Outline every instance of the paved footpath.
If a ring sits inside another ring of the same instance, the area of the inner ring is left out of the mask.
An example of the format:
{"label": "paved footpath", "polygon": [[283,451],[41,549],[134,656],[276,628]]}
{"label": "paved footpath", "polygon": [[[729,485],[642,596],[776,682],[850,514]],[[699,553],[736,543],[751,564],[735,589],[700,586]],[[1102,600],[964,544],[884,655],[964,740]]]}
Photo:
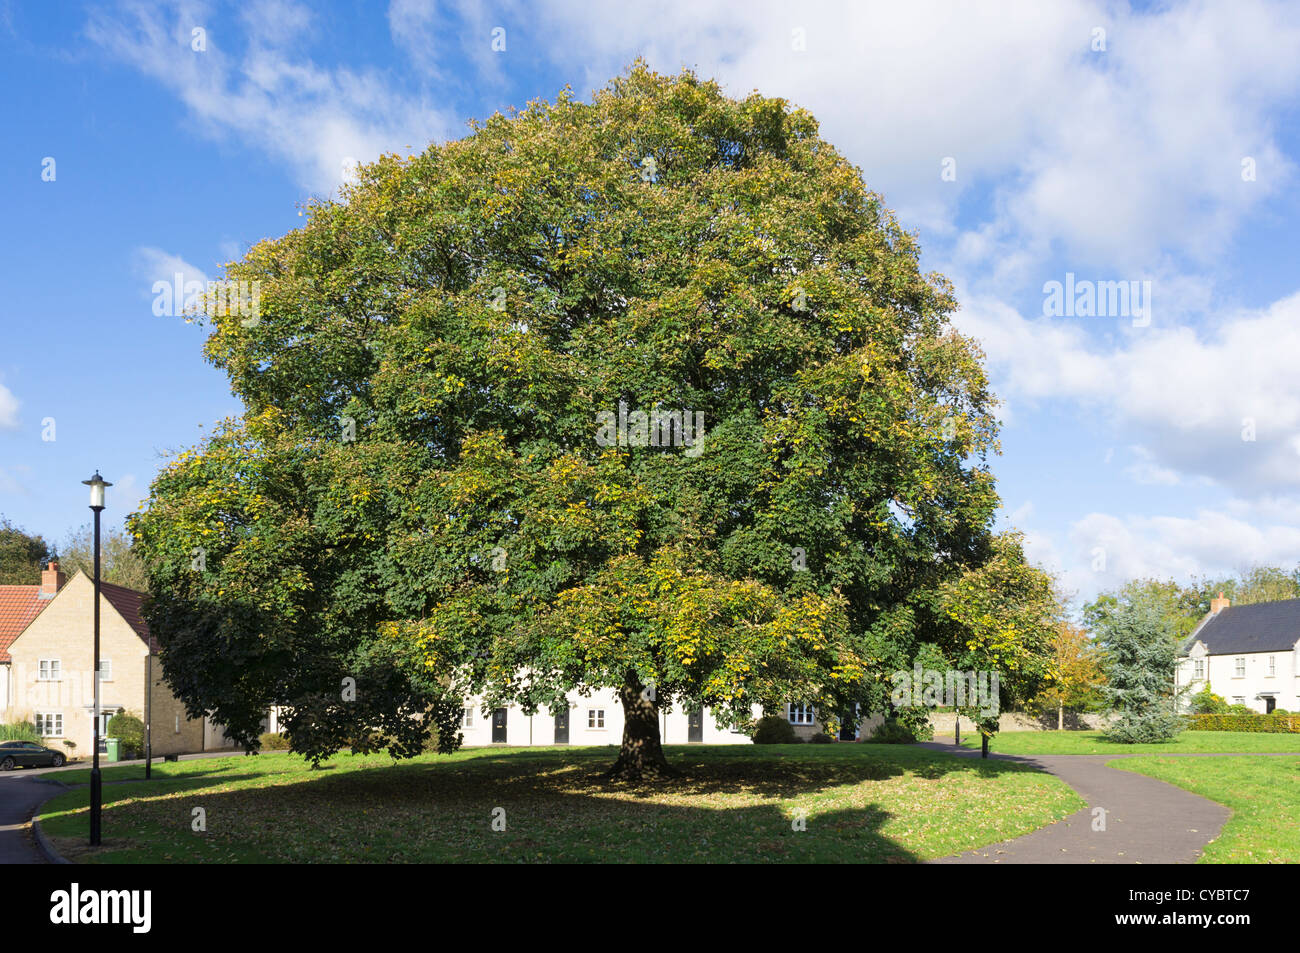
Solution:
{"label": "paved footpath", "polygon": [[[63,788],[42,778],[49,775],[52,781],[67,771],[85,770],[90,764],[86,761],[79,761],[61,768],[22,769],[0,773],[0,864],[47,863],[46,859],[37,846],[29,823],[36,809],[43,801],[62,792]],[[181,760],[238,756],[243,752],[220,751],[181,756]],[[143,760],[129,762],[103,763],[102,767],[115,767],[133,764],[143,765]]]}
{"label": "paved footpath", "polygon": [[[1205,845],[1217,836],[1231,813],[1228,808],[1170,784],[1142,775],[1105,766],[1109,760],[1143,755],[1049,755],[1015,756],[993,754],[989,757],[1032,765],[1060,778],[1088,802],[1089,807],[1027,835],[932,862],[966,864],[1001,863],[1047,863],[1070,864],[1105,863],[1192,863],[1200,856]],[[940,741],[918,746],[956,755],[979,758],[979,751]],[[1105,830],[1094,830],[1094,808],[1105,808]],[[1205,757],[1270,756],[1262,753],[1258,755],[1181,754],[1164,757]]]}
{"label": "paved footpath", "polygon": [[64,789],[37,776],[25,776],[17,772],[6,772],[0,779],[0,864],[37,864],[47,862],[37,846],[28,822],[39,804]]}

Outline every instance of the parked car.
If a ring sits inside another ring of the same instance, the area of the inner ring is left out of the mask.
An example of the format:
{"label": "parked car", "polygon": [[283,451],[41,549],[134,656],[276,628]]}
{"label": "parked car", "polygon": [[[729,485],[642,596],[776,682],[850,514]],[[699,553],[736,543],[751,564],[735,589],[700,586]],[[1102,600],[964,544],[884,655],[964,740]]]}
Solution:
{"label": "parked car", "polygon": [[67,759],[63,753],[42,746],[33,742],[19,741],[0,742],[0,770],[8,771],[18,767],[61,767]]}

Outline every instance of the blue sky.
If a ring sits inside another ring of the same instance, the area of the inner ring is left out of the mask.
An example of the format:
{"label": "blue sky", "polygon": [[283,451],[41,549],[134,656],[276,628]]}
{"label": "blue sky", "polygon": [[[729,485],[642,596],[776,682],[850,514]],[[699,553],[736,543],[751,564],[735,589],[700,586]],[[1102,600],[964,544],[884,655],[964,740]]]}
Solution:
{"label": "blue sky", "polygon": [[[239,411],[222,375],[201,360],[202,329],[153,312],[153,282],[163,277],[213,278],[251,243],[297,227],[300,202],[336,191],[350,162],[464,135],[466,121],[571,87],[584,98],[640,55],[661,72],[690,66],[740,96],[753,89],[803,105],[923,243],[925,266],[951,278],[962,306],[954,323],[981,342],[1002,407],[1002,523],[1025,530],[1031,554],[1084,597],[1138,575],[1187,578],[1300,559],[1300,10],[1270,3],[1125,5],[1067,0],[1057,3],[780,4],[698,1],[646,4],[357,2],[305,6],[289,2],[48,4],[0,1],[0,74],[7,143],[0,156],[6,215],[0,274],[0,514],[55,541],[88,518],[82,480],[97,468],[114,484],[107,516],[114,525],[141,501],[164,453],[194,444],[216,420]],[[1132,283],[1151,290],[1148,314],[1046,315],[1044,285],[1075,281]]]}

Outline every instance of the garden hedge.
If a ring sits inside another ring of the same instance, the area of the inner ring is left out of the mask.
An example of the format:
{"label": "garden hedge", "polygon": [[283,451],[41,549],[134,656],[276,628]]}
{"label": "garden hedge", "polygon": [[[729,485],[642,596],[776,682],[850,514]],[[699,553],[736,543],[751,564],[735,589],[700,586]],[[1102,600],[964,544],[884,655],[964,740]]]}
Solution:
{"label": "garden hedge", "polygon": [[1196,714],[1189,717],[1188,730],[1221,731],[1300,733],[1300,715],[1224,714]]}

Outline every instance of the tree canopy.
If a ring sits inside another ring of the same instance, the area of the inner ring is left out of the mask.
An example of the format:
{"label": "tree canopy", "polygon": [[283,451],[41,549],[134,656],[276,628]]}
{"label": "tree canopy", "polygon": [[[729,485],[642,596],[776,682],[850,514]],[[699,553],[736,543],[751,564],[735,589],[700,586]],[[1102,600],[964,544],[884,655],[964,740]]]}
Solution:
{"label": "tree canopy", "polygon": [[[147,589],[148,579],[144,564],[133,548],[131,536],[126,531],[109,529],[101,531],[101,577],[103,581],[140,591]],[[79,571],[93,578],[94,570],[94,541],[92,525],[88,523],[69,533],[63,542],[58,545],[57,559],[61,570],[70,577]]]}
{"label": "tree canopy", "polygon": [[[163,641],[165,673],[192,710],[210,710],[250,747],[264,706],[283,702],[293,747],[315,757],[374,727],[396,755],[416,750],[418,714],[433,710],[443,751],[459,744],[454,718],[467,696],[534,707],[558,703],[566,691],[611,687],[621,692],[628,717],[619,774],[633,778],[662,769],[655,712],[668,703],[708,705],[722,721],[745,722],[753,706],[810,698],[825,712],[882,705],[889,673],[907,667],[921,644],[940,645],[950,662],[1003,666],[1010,690],[1026,696],[1049,671],[1042,661],[1054,624],[1045,575],[1025,565],[1018,538],[994,536],[996,423],[978,348],[948,324],[956,303],[944,278],[920,273],[918,245],[801,108],[755,94],[737,101],[689,72],[665,78],[638,64],[583,103],[569,94],[475,124],[467,138],[366,165],[340,199],[309,204],[302,228],[256,245],[226,275],[260,285],[259,315],[215,315],[205,348],[247,410],[158,474],[146,509],[130,525],[151,572],[150,624]],[[355,700],[341,700],[339,684],[356,678]]]}
{"label": "tree canopy", "polygon": [[0,515],[0,584],[19,585],[32,585],[40,582],[42,564],[49,554],[48,544],[42,537],[28,533]]}

